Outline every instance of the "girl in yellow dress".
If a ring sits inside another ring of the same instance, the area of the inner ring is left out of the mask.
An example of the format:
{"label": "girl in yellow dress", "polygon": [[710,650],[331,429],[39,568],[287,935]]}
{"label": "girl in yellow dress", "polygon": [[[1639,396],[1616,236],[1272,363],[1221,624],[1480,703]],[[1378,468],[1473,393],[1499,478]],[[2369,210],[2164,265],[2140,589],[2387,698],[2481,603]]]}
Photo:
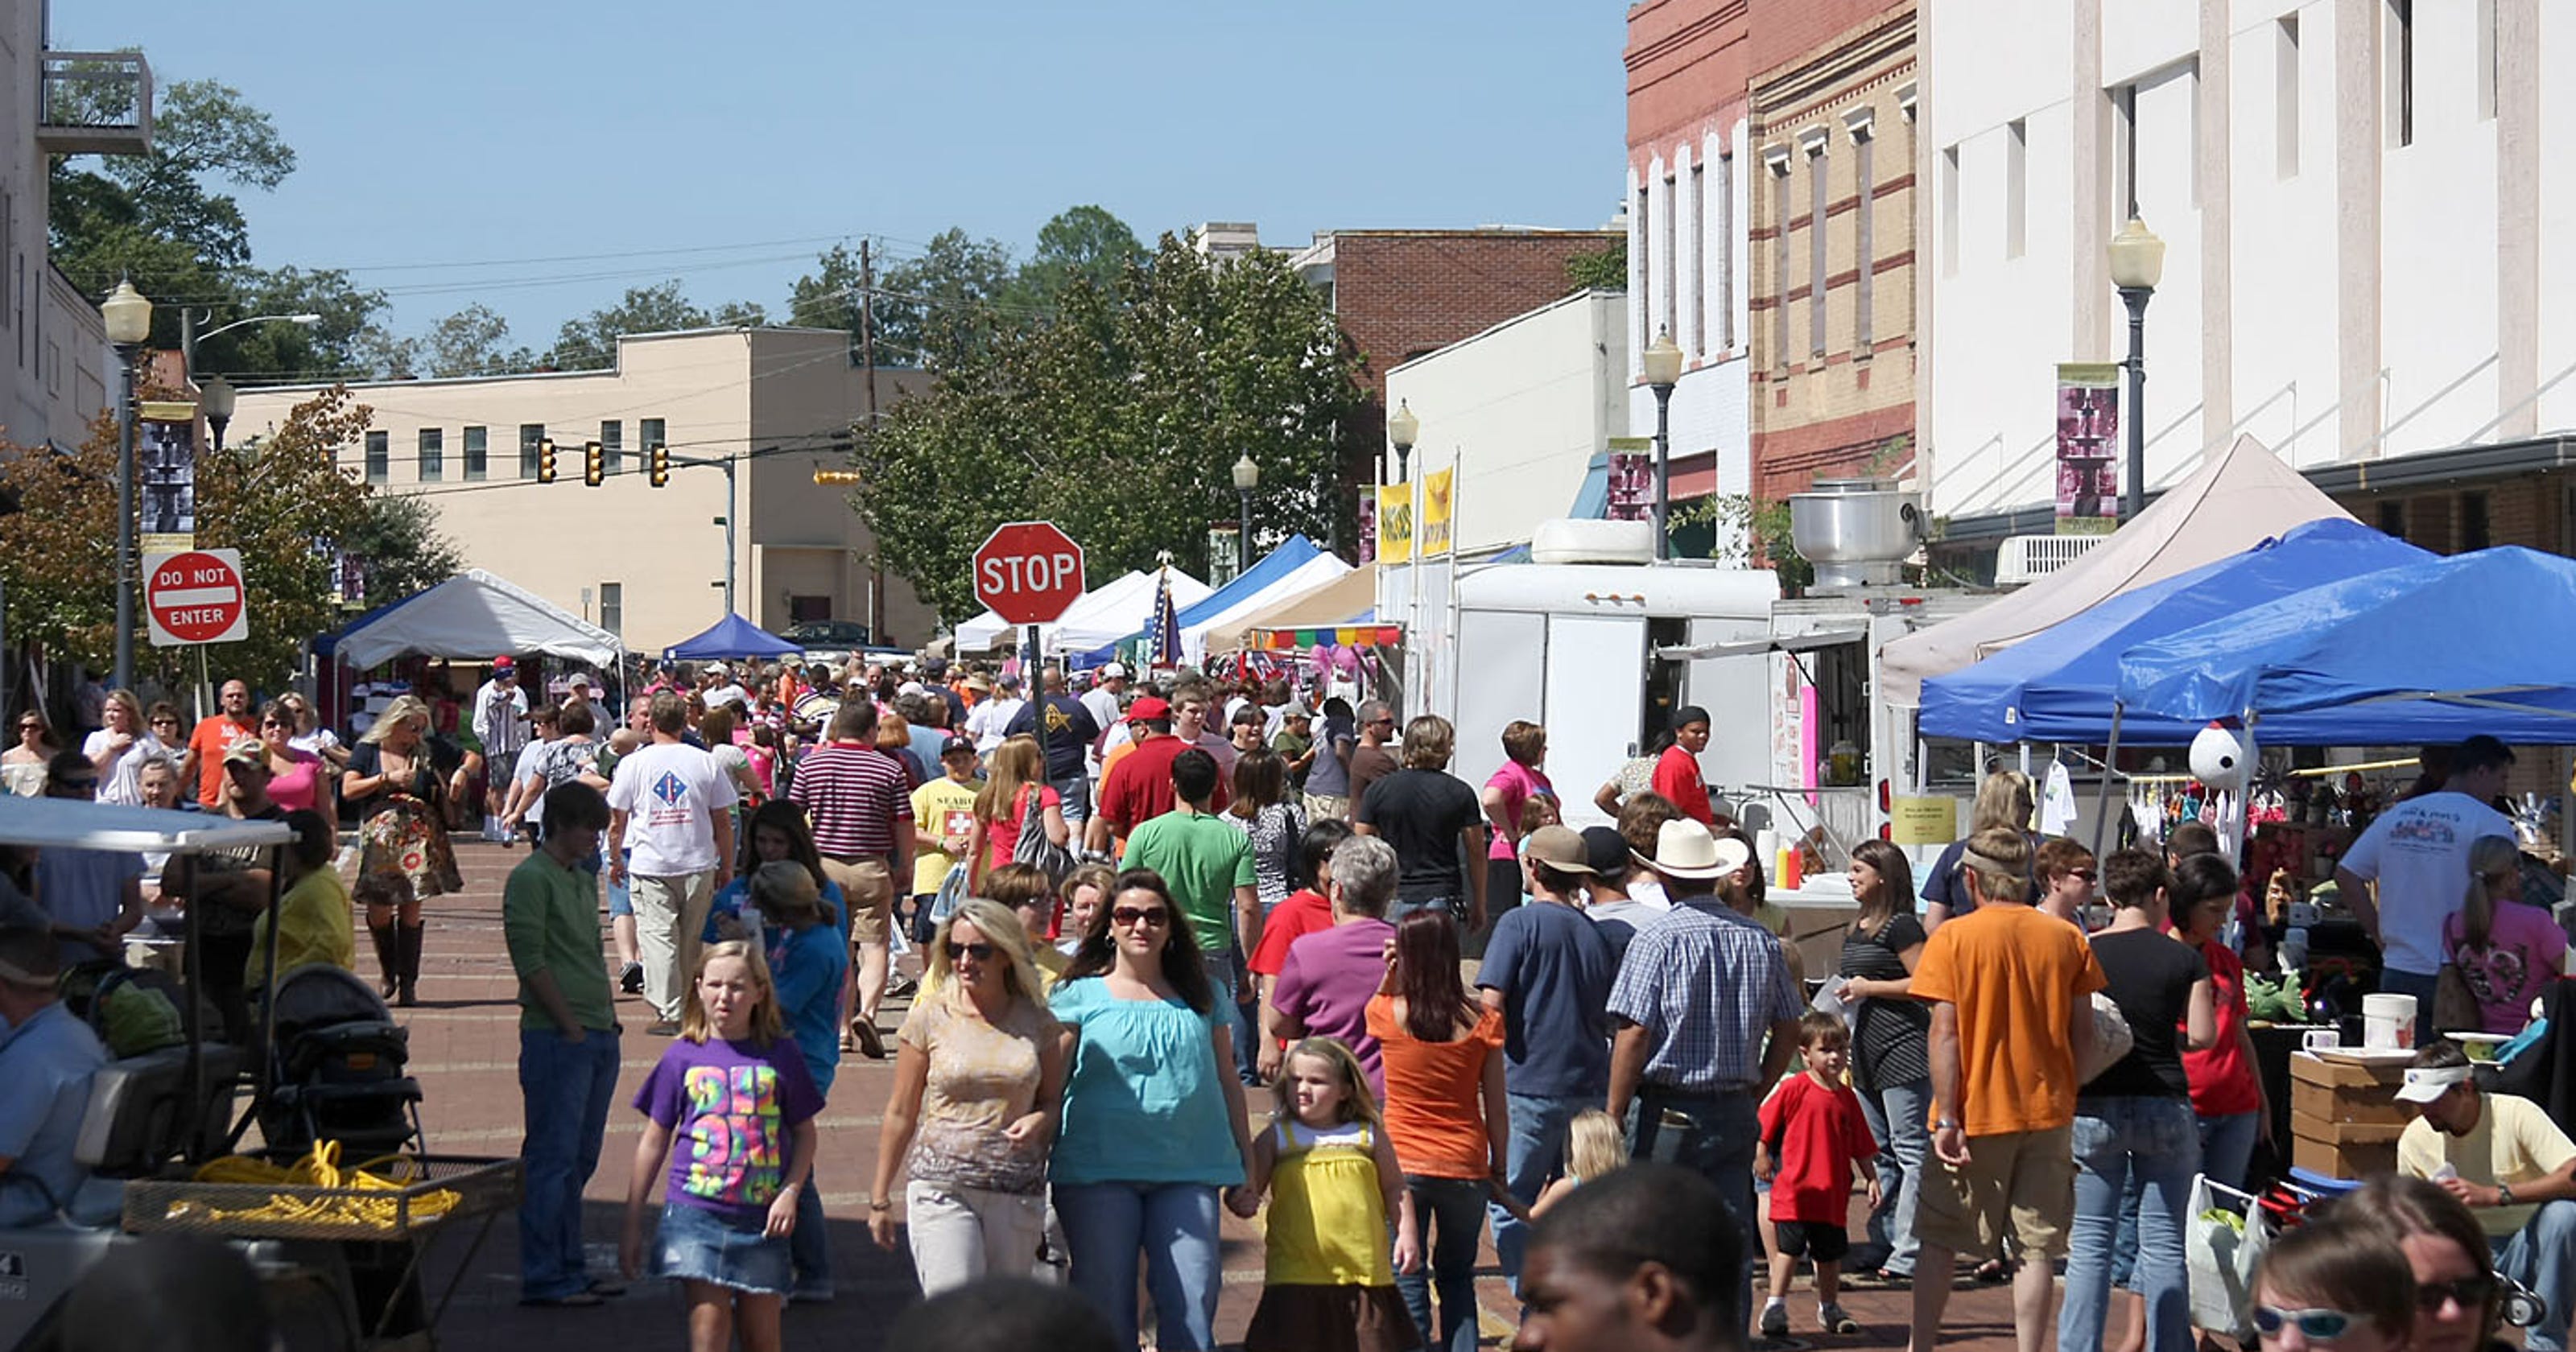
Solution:
{"label": "girl in yellow dress", "polygon": [[[1411,1200],[1363,1070],[1351,1050],[1334,1038],[1304,1038],[1288,1050],[1275,1089],[1280,1103],[1270,1128],[1255,1140],[1251,1178],[1227,1199],[1236,1213],[1249,1219],[1269,1193],[1264,1291],[1243,1343],[1245,1352],[1410,1352],[1421,1341],[1394,1284],[1394,1271],[1417,1268]],[[1389,1219],[1400,1219],[1391,1250]]]}

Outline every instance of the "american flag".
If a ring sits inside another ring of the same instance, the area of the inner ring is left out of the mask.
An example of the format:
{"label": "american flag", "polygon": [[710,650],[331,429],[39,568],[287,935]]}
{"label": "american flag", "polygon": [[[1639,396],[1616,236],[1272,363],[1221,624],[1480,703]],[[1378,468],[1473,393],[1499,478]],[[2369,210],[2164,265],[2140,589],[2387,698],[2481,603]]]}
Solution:
{"label": "american flag", "polygon": [[1158,588],[1152,617],[1148,627],[1145,664],[1151,667],[1177,667],[1181,661],[1181,635],[1166,566],[1158,572]]}

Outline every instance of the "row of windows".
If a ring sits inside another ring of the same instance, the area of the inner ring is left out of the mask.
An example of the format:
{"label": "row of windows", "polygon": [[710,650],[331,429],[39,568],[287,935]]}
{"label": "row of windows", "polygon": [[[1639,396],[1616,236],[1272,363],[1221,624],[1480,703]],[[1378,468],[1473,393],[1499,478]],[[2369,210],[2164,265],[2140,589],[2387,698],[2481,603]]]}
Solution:
{"label": "row of windows", "polygon": [[[416,431],[415,479],[422,483],[438,483],[447,479],[445,428],[425,427]],[[481,482],[489,477],[489,429],[483,425],[462,428],[460,480]],[[390,481],[392,446],[389,431],[368,431],[364,440],[364,474],[367,483],[380,486]],[[546,423],[519,424],[519,452],[518,479],[535,480],[538,476],[542,444],[550,435]],[[602,420],[598,426],[605,474],[614,475],[624,472],[623,420]],[[664,419],[638,420],[639,455],[668,444]]]}

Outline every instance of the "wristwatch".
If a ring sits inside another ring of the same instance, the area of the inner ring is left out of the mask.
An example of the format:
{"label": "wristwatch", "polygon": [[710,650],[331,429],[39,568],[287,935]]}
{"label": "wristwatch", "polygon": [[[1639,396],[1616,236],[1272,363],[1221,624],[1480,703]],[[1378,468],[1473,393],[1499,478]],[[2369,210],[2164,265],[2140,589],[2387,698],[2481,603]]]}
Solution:
{"label": "wristwatch", "polygon": [[2497,1205],[2502,1206],[2511,1206],[2516,1204],[2512,1188],[2509,1184],[2500,1183],[2497,1188]]}
{"label": "wristwatch", "polygon": [[1934,1125],[1936,1130],[1945,1129],[1962,1129],[1962,1123],[1955,1119],[1937,1119]]}
{"label": "wristwatch", "polygon": [[871,1214],[891,1212],[892,1208],[890,1201],[872,1200],[867,1207]]}

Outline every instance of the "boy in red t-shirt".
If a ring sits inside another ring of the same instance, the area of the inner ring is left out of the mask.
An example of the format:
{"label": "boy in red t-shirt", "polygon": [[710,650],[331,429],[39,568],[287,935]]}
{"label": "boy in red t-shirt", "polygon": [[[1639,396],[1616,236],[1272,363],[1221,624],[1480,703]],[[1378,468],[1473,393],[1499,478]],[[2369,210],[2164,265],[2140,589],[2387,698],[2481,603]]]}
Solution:
{"label": "boy in red t-shirt", "polygon": [[1874,1170],[1862,1166],[1878,1152],[1857,1098],[1844,1079],[1851,1033],[1840,1016],[1810,1009],[1800,1020],[1800,1048],[1806,1071],[1778,1086],[1759,1110],[1760,1136],[1754,1160],[1755,1177],[1770,1182],[1770,1216],[1776,1226],[1777,1250],[1771,1259],[1769,1297],[1759,1324],[1764,1337],[1788,1336],[1786,1298],[1799,1256],[1813,1259],[1821,1329],[1828,1333],[1857,1333],[1860,1326],[1838,1305],[1839,1263],[1850,1247],[1847,1226],[1852,1181],[1856,1174],[1866,1182],[1869,1207],[1876,1209],[1882,1193]]}

